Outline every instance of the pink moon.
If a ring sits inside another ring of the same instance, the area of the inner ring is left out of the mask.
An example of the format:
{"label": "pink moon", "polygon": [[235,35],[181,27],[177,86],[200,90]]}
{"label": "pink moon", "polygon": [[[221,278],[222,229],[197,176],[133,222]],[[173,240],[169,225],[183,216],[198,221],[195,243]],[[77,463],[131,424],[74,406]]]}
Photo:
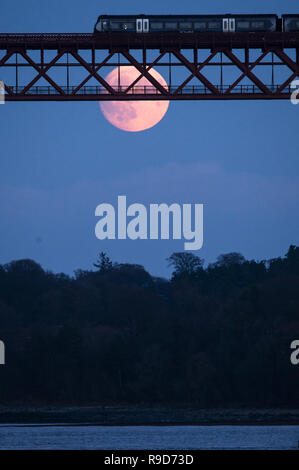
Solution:
{"label": "pink moon", "polygon": [[[113,125],[122,130],[130,132],[139,132],[154,127],[165,115],[169,106],[169,101],[104,101],[100,102],[100,107],[106,119]],[[127,87],[140,76],[140,72],[133,66],[120,66],[120,73],[117,67],[107,75],[106,80],[113,88],[118,88],[118,82],[123,87]],[[148,71],[159,83],[167,88],[167,84],[163,77],[153,68]],[[134,86],[152,86],[152,84],[143,76]]]}

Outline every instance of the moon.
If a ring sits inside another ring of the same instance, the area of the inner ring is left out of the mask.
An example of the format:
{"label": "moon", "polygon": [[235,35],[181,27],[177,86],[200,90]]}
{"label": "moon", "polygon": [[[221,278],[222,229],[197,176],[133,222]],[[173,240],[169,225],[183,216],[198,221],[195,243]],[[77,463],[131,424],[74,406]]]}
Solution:
{"label": "moon", "polygon": [[[154,127],[165,115],[169,106],[169,101],[100,101],[100,107],[102,112],[106,119],[113,125],[122,130],[130,132],[139,132]],[[113,88],[117,89],[119,84],[123,87],[127,87],[132,83],[140,76],[140,72],[133,66],[121,66],[119,71],[117,67],[109,73],[105,79]],[[167,88],[167,84],[163,77],[153,68],[148,71],[159,83]],[[152,86],[152,84],[143,76],[134,86]]]}

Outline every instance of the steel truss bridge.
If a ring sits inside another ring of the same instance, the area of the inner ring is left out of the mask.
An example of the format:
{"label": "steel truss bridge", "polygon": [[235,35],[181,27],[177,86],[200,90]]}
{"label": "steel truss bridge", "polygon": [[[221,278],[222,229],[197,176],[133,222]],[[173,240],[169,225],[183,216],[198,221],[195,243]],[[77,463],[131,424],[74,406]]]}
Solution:
{"label": "steel truss bridge", "polygon": [[[290,99],[293,88],[292,83],[299,75],[299,33],[270,33],[179,33],[155,34],[118,33],[86,34],[0,34],[0,80],[4,82],[5,97],[6,101],[77,101],[108,100],[112,101],[147,100],[258,100]],[[121,83],[121,69],[124,65],[134,67],[140,74],[132,83]],[[117,86],[111,86],[104,78],[108,72],[117,67],[119,79]],[[158,70],[163,76],[168,85],[164,86],[151,75],[151,68]],[[148,79],[146,87],[139,84],[142,77]]]}

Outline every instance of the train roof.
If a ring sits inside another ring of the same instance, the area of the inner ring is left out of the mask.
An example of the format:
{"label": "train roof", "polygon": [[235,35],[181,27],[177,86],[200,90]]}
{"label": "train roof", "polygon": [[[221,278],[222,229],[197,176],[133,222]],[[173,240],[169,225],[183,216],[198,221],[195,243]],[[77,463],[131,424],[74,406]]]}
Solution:
{"label": "train roof", "polygon": [[[187,14],[178,15],[180,14],[172,15],[174,14],[166,15],[148,15],[144,14],[128,15],[100,15],[98,19],[116,19],[141,18],[157,19],[159,18],[164,19],[193,18],[223,18],[232,17],[257,18],[272,17],[278,18],[278,14],[234,14],[228,13],[226,14],[195,14],[185,15]],[[283,15],[286,16],[299,16],[297,15]]]}

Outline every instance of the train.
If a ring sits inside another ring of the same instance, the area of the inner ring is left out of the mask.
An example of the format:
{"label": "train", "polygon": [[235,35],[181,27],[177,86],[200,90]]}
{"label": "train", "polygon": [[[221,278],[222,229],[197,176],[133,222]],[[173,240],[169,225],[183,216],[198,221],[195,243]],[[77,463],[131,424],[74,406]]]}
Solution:
{"label": "train", "polygon": [[143,14],[139,15],[100,15],[95,25],[94,33],[164,33],[169,32],[182,33],[205,32],[221,32],[225,33],[248,32],[299,32],[299,14],[286,14],[279,17],[275,14],[237,15],[228,14],[224,15],[148,15]]}

